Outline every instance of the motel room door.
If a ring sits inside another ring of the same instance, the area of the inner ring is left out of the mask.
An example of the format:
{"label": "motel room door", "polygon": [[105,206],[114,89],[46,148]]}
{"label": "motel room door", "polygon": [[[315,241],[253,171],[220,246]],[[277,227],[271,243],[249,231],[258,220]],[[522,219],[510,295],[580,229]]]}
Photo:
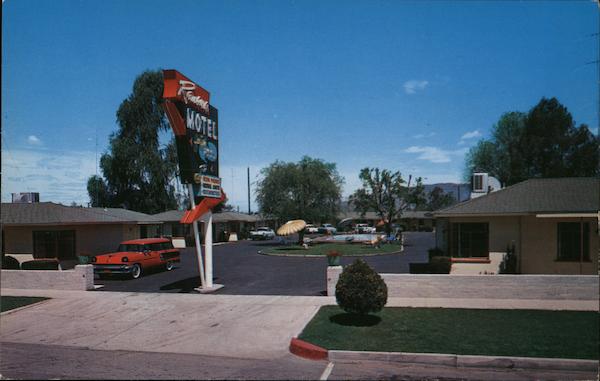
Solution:
{"label": "motel room door", "polygon": [[453,223],[452,229],[453,237],[453,246],[452,255],[455,257],[489,257],[489,232],[488,223]]}

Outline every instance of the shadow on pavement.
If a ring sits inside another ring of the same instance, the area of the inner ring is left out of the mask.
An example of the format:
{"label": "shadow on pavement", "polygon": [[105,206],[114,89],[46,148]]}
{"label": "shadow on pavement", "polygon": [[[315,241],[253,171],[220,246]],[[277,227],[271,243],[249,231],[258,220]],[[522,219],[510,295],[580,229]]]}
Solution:
{"label": "shadow on pavement", "polygon": [[[164,285],[160,287],[161,292],[162,291],[179,290],[178,293],[188,293],[193,292],[195,288],[199,287],[201,283],[200,276],[195,276]],[[219,280],[218,278],[214,276],[213,281]]]}
{"label": "shadow on pavement", "polygon": [[333,323],[341,325],[346,326],[367,327],[374,326],[381,322],[381,317],[379,316],[366,314],[366,315],[357,314],[349,313],[342,313],[331,316],[329,320]]}

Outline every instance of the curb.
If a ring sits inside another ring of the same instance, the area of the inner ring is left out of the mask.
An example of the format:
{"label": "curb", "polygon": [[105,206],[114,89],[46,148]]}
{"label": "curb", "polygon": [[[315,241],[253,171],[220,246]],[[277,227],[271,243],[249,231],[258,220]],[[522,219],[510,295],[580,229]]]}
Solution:
{"label": "curb", "polygon": [[458,368],[486,368],[507,369],[520,368],[525,369],[548,370],[575,371],[597,371],[598,367],[598,361],[594,360],[565,359],[557,358],[512,357],[502,356],[463,355],[447,354],[423,353],[388,352],[346,351],[332,350],[328,352],[329,361],[354,361],[359,360],[407,363],[415,363],[450,366]]}
{"label": "curb", "polygon": [[[270,256],[285,257],[318,258],[326,258],[326,255],[313,255],[297,254],[299,255],[293,254],[276,254],[266,253],[260,250],[257,253],[260,255]],[[341,257],[368,257],[373,256],[394,255],[398,255],[403,253],[403,251],[397,251],[399,252],[381,253],[355,254],[344,255]]]}
{"label": "curb", "polygon": [[357,351],[328,350],[294,337],[290,344],[290,352],[301,357],[314,360],[327,359],[332,362],[339,361],[376,361],[415,364],[423,364],[447,366],[458,368],[482,368],[511,369],[515,368],[524,369],[593,372],[598,370],[598,360],[567,359],[555,358],[518,357],[500,356],[465,355],[447,354],[425,353],[391,352]]}
{"label": "curb", "polygon": [[304,341],[295,337],[291,339],[289,349],[291,353],[304,358],[314,360],[322,360],[328,358],[328,351],[323,348]]}

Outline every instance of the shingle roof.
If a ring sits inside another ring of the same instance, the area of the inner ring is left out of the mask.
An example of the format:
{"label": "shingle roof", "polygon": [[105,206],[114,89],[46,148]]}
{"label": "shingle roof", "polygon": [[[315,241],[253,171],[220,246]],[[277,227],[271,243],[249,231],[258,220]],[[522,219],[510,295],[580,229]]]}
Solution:
{"label": "shingle roof", "polygon": [[551,179],[531,179],[488,194],[435,212],[435,217],[441,217],[454,215],[519,214],[552,213],[597,213],[600,206],[600,178],[553,178]]}
{"label": "shingle roof", "polygon": [[[364,217],[361,217],[360,213],[356,212],[342,212],[338,214],[338,219],[346,219],[350,218],[353,219],[357,219],[380,220],[381,219],[376,212],[367,212]],[[404,211],[401,215],[400,219],[415,218],[428,219],[433,218],[432,213],[427,211]]]}
{"label": "shingle roof", "polygon": [[[258,215],[251,215],[235,212],[222,212],[218,213],[213,213],[213,222],[241,221],[254,223],[255,222],[264,220],[265,219]],[[167,222],[179,222],[184,215],[184,211],[172,210],[157,214],[156,213],[153,217],[159,220]]]}
{"label": "shingle roof", "polygon": [[163,221],[155,217],[156,216],[130,210],[119,208],[88,208],[92,211],[108,214],[121,219],[125,221],[135,221],[139,223],[159,223]]}
{"label": "shingle roof", "polygon": [[162,221],[167,222],[179,222],[183,216],[184,215],[184,211],[174,210],[170,210],[168,211],[156,214],[153,215],[153,217]]}
{"label": "shingle roof", "polygon": [[91,208],[71,207],[49,202],[43,202],[39,203],[2,203],[1,216],[1,223],[7,225],[46,225],[87,224],[134,223],[160,223],[154,217],[141,213],[123,209],[111,208],[106,209],[100,208]]}

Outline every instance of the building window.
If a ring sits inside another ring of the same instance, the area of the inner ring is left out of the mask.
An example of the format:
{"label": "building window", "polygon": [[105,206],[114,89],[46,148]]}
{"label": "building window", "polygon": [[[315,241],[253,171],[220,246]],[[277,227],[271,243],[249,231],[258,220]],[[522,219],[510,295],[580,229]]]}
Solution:
{"label": "building window", "polygon": [[474,175],[473,178],[473,190],[476,191],[483,191],[483,176],[479,175]]}
{"label": "building window", "polygon": [[557,258],[558,260],[569,261],[590,261],[589,232],[589,222],[559,222],[557,225],[557,234],[558,246]]}
{"label": "building window", "polygon": [[34,258],[47,258],[70,259],[75,259],[75,231],[71,230],[66,231],[33,231],[33,254]]}
{"label": "building window", "polygon": [[489,257],[488,242],[488,223],[453,223],[451,227],[452,229],[452,256],[457,257]]}

